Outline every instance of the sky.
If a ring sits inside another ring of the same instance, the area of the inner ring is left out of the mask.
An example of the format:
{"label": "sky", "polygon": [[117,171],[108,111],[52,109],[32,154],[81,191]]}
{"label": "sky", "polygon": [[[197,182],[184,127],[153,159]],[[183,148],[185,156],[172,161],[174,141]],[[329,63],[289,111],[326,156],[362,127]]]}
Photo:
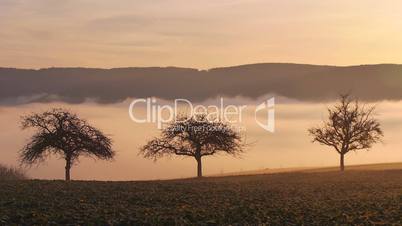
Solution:
{"label": "sky", "polygon": [[346,65],[402,62],[402,2],[397,0],[380,1],[374,0],[330,0],[324,1],[314,0],[286,0],[282,1],[260,0],[207,0],[203,1],[185,0],[123,0],[119,1],[99,0],[66,0],[62,1],[46,0],[0,0],[0,67],[36,68],[53,67],[98,67],[105,68],[135,66],[178,66],[204,69],[208,68],[262,62],[285,62],[336,65]]}

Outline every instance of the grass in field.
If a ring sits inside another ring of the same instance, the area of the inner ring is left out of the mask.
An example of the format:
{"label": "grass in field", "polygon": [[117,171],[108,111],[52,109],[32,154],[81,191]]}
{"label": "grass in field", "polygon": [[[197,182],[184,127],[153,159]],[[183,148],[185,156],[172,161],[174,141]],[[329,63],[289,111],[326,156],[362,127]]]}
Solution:
{"label": "grass in field", "polygon": [[335,225],[366,224],[402,225],[402,170],[355,171],[343,172],[302,172],[247,176],[236,176],[230,177],[160,181],[132,182],[95,182],[73,181],[69,183],[62,181],[16,181],[0,182],[0,224],[51,224],[110,225],[252,225],[260,224],[277,225]]}
{"label": "grass in field", "polygon": [[[244,171],[240,172],[235,172],[227,173],[212,175],[210,176],[229,176],[248,175],[267,174],[278,173],[301,172],[320,172],[339,171],[339,166],[331,166],[329,167],[303,167],[281,168],[269,168],[257,170]],[[367,164],[353,165],[349,165],[345,166],[346,171],[355,170],[402,170],[402,162],[394,162],[392,163],[385,163]]]}
{"label": "grass in field", "polygon": [[15,167],[8,167],[0,164],[0,181],[3,180],[20,180],[27,179],[27,177],[24,172],[20,169]]}

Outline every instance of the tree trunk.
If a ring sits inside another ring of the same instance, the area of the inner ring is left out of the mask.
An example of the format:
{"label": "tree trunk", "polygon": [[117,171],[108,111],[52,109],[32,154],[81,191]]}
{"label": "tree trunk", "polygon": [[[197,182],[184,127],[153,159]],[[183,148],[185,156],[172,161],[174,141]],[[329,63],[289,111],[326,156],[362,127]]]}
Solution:
{"label": "tree trunk", "polygon": [[65,174],[65,179],[66,181],[70,181],[70,175],[71,163],[71,159],[66,158]]}
{"label": "tree trunk", "polygon": [[343,173],[344,169],[344,154],[340,154],[340,171],[342,171]]}
{"label": "tree trunk", "polygon": [[201,157],[197,157],[196,159],[197,163],[197,178],[201,178],[202,176],[202,164]]}

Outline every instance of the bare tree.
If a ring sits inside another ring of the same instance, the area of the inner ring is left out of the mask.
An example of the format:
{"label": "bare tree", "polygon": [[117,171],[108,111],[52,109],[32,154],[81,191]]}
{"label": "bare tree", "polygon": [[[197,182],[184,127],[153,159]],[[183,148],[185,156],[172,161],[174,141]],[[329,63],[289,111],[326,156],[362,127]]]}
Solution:
{"label": "bare tree", "polygon": [[115,153],[111,147],[112,143],[111,139],[106,136],[99,130],[91,126],[84,120],[79,118],[77,115],[62,109],[53,109],[39,114],[35,113],[22,117],[22,129],[32,128],[36,128],[36,133],[32,136],[30,140],[20,152],[21,163],[30,165],[44,161],[50,154],[57,154],[62,156],[66,160],[65,171],[65,180],[70,180],[70,170],[72,166],[78,159],[82,155],[90,157],[94,157],[105,160],[113,159]]}
{"label": "bare tree", "polygon": [[153,159],[155,160],[164,156],[171,156],[173,155],[194,157],[197,163],[197,177],[202,177],[202,157],[214,155],[220,153],[224,153],[236,156],[243,151],[243,147],[241,135],[230,126],[219,120],[208,120],[206,115],[198,115],[188,118],[184,117],[180,117],[165,128],[162,131],[161,138],[155,138],[142,147],[140,152],[144,157]]}
{"label": "bare tree", "polygon": [[340,170],[344,172],[344,155],[351,151],[355,151],[364,149],[369,150],[372,146],[372,145],[382,140],[383,133],[380,127],[380,123],[373,117],[375,106],[367,107],[360,104],[357,100],[353,100],[349,95],[341,95],[338,103],[333,107],[328,109],[329,116],[327,121],[324,122],[322,126],[309,129],[309,133],[313,138],[313,142],[317,142],[321,144],[333,147],[340,155]]}

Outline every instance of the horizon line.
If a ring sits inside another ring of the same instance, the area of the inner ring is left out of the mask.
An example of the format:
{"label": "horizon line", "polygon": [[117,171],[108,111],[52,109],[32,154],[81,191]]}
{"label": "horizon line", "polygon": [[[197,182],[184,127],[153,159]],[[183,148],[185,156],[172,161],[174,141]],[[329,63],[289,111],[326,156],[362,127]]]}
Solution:
{"label": "horizon line", "polygon": [[179,66],[133,66],[111,67],[107,67],[73,66],[52,66],[48,67],[30,68],[23,68],[8,66],[0,66],[0,69],[10,69],[25,70],[36,71],[52,69],[98,69],[102,70],[125,69],[138,69],[159,68],[170,68],[187,69],[191,69],[201,71],[209,71],[214,69],[229,68],[246,66],[270,64],[272,65],[276,64],[277,65],[298,65],[311,66],[332,67],[345,68],[349,67],[368,66],[392,65],[398,66],[402,66],[402,63],[369,63],[359,64],[341,65],[321,64],[303,63],[281,62],[260,62],[256,63],[237,64],[224,66],[213,67],[205,69],[197,68],[193,67]]}

